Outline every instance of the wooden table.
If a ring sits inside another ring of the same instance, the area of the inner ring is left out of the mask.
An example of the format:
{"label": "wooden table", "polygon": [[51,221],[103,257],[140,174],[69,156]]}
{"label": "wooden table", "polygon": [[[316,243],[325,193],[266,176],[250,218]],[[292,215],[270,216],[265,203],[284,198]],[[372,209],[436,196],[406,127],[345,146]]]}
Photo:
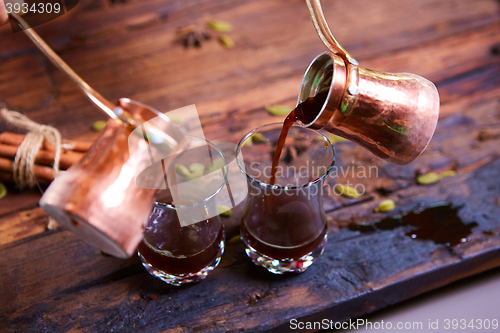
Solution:
{"label": "wooden table", "polygon": [[[329,222],[329,241],[322,257],[304,274],[284,277],[272,275],[253,265],[245,256],[240,241],[229,242],[219,267],[202,283],[175,289],[149,276],[136,258],[121,260],[104,255],[61,228],[47,232],[47,217],[38,206],[39,191],[18,191],[10,184],[8,196],[0,201],[0,331],[38,331],[124,331],[253,331],[288,330],[290,319],[342,321],[359,316],[500,265],[500,3],[494,0],[385,0],[377,1],[347,0],[323,1],[325,12],[336,38],[365,67],[392,72],[413,72],[436,82],[441,98],[441,120],[433,140],[422,156],[407,166],[390,165],[349,142],[336,144],[338,167],[378,166],[378,177],[361,178],[350,173],[328,180],[334,183],[354,182],[366,185],[366,193],[358,199],[347,199],[334,194],[323,198]],[[113,101],[124,96],[144,102],[164,111],[195,103],[208,139],[238,142],[243,134],[259,125],[283,120],[270,115],[263,106],[273,104],[294,105],[303,73],[312,59],[325,50],[313,29],[303,0],[200,0],[184,1],[162,0],[82,0],[70,13],[35,29],[94,88]],[[56,126],[66,138],[94,139],[97,135],[90,130],[94,121],[104,119],[67,78],[57,71],[21,33],[12,34],[8,27],[0,28],[0,100],[36,121]],[[430,218],[427,210],[415,220],[438,224],[454,215],[472,230],[465,243],[453,246],[413,237],[414,227],[394,220],[375,223],[387,217],[449,203],[450,208],[438,208],[438,220]],[[203,27],[207,19],[229,20],[235,27],[229,34],[236,44],[233,50],[224,49],[215,39],[203,43],[201,48],[185,48],[176,41],[176,28],[194,23]],[[417,172],[456,170],[457,174],[428,186],[416,185]],[[237,206],[232,217],[224,219],[228,240],[236,235],[243,206]],[[393,199],[398,207],[390,214],[372,213],[383,198]],[[1,124],[0,130],[14,129]]]}

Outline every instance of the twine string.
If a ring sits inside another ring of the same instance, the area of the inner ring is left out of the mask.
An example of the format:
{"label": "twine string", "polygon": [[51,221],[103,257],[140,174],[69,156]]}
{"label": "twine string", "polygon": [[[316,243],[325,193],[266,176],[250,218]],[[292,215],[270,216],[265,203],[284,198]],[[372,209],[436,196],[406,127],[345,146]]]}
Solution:
{"label": "twine string", "polygon": [[[33,170],[38,153],[42,146],[44,139],[55,147],[55,156],[53,166],[54,178],[59,174],[59,165],[61,154],[61,149],[72,149],[75,144],[62,143],[60,132],[55,128],[51,126],[39,124],[31,120],[24,115],[18,112],[9,110],[2,106],[0,113],[7,122],[11,124],[19,127],[28,131],[26,136],[17,150],[13,165],[13,174],[16,184],[21,188],[27,187],[32,188],[38,184]],[[49,217],[48,229],[54,229],[57,225],[56,221]]]}
{"label": "twine string", "polygon": [[13,165],[13,174],[17,185],[22,188],[27,187],[33,188],[36,184],[36,180],[33,169],[37,155],[42,146],[44,139],[55,147],[55,156],[53,165],[54,177],[58,176],[59,170],[59,165],[61,154],[61,149],[71,149],[74,144],[62,143],[61,134],[57,129],[51,126],[36,123],[24,115],[18,112],[9,110],[2,108],[0,112],[3,118],[9,123],[19,127],[28,131],[27,135],[17,150]]}

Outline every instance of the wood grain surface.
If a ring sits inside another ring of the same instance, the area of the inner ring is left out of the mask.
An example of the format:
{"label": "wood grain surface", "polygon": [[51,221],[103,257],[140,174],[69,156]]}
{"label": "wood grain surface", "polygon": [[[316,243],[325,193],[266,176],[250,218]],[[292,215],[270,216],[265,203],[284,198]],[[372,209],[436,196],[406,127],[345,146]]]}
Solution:
{"label": "wood grain surface", "polygon": [[[290,319],[345,321],[500,265],[500,1],[491,0],[350,0],[322,0],[325,14],[338,41],[364,66],[382,71],[417,73],[436,83],[441,96],[441,117],[434,138],[422,156],[407,166],[390,165],[350,142],[336,143],[337,167],[377,166],[378,173],[367,178],[351,173],[328,178],[329,184],[352,182],[365,185],[366,193],[357,199],[347,199],[332,193],[323,197],[329,223],[329,238],[324,255],[302,275],[274,276],[253,265],[245,255],[241,241],[228,242],[220,265],[203,283],[177,288],[150,277],[136,258],[121,260],[106,256],[63,229],[46,231],[47,217],[38,205],[39,190],[19,191],[10,183],[8,195],[0,201],[0,332],[95,332],[288,331]],[[35,29],[91,86],[112,101],[126,96],[165,111],[196,103],[207,140],[237,142],[245,133],[262,124],[281,121],[284,117],[272,117],[264,108],[269,104],[295,105],[302,76],[312,59],[325,50],[314,31],[303,0],[181,0],[82,0],[72,11]],[[94,121],[105,119],[66,77],[53,67],[21,32],[13,34],[6,25],[0,29],[0,101],[39,122],[57,127],[65,138],[92,140],[98,135],[90,130]],[[412,227],[401,222],[383,226],[376,221],[439,205],[452,205],[465,225],[475,224],[466,242],[453,246],[411,237]],[[235,29],[229,33],[236,47],[227,50],[214,38],[203,43],[201,48],[185,48],[177,41],[176,28],[195,23],[203,27],[209,18],[231,22]],[[416,178],[419,173],[455,170],[458,174],[427,186],[417,185]],[[231,218],[224,218],[227,240],[237,235],[243,205],[237,206]],[[396,209],[389,213],[372,213],[380,201],[387,198],[395,200]],[[17,129],[0,122],[0,131]]]}

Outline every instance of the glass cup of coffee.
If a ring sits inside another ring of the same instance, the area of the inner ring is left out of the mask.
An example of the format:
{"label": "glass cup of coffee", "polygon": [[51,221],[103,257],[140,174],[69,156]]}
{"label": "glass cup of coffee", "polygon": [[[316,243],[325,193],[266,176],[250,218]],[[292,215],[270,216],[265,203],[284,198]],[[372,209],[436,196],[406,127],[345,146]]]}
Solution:
{"label": "glass cup of coffee", "polygon": [[[272,162],[283,123],[276,123],[262,126],[248,133],[240,142],[237,149],[237,162],[240,169],[247,176],[248,192],[248,201],[241,220],[240,229],[241,237],[245,245],[247,254],[254,263],[265,268],[272,273],[281,274],[288,272],[303,272],[322,254],[327,240],[327,225],[321,199],[322,188],[326,177],[334,165],[335,153],[332,145],[326,136],[314,130],[293,125],[287,135],[277,168],[272,168]],[[274,173],[274,184],[270,186],[272,174]]]}
{"label": "glass cup of coffee", "polygon": [[144,238],[138,248],[138,254],[143,265],[150,274],[172,285],[181,285],[187,283],[200,281],[206,277],[219,263],[224,250],[224,230],[220,218],[216,216],[201,222],[182,227],[181,228],[175,207],[169,204],[160,203],[156,202],[146,228]]}
{"label": "glass cup of coffee", "polygon": [[227,164],[223,152],[214,144],[204,139],[193,136],[188,136],[189,148],[177,155],[173,156],[168,170],[153,166],[141,177],[147,177],[156,172],[163,172],[165,183],[164,189],[158,192],[154,206],[144,231],[144,238],[138,248],[138,254],[143,265],[150,274],[172,285],[179,285],[199,281],[205,278],[219,263],[224,250],[224,228],[219,216],[218,205],[224,198],[224,193],[226,186]]}

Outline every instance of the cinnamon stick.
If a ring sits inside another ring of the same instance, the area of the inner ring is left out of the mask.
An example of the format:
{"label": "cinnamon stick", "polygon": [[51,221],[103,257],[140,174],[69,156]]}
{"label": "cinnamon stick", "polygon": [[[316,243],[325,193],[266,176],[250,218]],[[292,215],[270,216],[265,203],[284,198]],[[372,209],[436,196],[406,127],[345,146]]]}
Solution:
{"label": "cinnamon stick", "polygon": [[[0,143],[16,146],[16,147],[20,145],[24,139],[26,135],[8,132],[0,133]],[[93,142],[80,141],[74,140],[64,140],[64,143],[71,143],[75,146],[70,150],[77,152],[84,152],[88,151]],[[49,151],[55,152],[55,147],[45,140],[42,146],[42,149]]]}
{"label": "cinnamon stick", "polygon": [[[77,162],[83,158],[84,155],[85,154],[71,151],[66,151],[60,154],[60,161],[59,165],[61,169],[66,169]],[[52,166],[54,162],[55,155],[55,151],[49,151],[40,149],[36,157],[35,163],[43,165]],[[14,161],[18,147],[13,145],[4,144],[0,143],[0,157],[8,158]]]}
{"label": "cinnamon stick", "polygon": [[0,170],[0,181],[11,182],[15,182],[14,177],[11,170],[10,172]]}
{"label": "cinnamon stick", "polygon": [[[54,171],[51,167],[36,165],[34,165],[33,170],[34,175],[37,181],[43,184],[49,184],[54,178]],[[14,163],[12,160],[5,158],[0,158],[0,176],[3,176],[4,173],[10,173],[12,176],[13,164]],[[9,181],[13,180],[13,177],[9,179],[3,179]]]}

